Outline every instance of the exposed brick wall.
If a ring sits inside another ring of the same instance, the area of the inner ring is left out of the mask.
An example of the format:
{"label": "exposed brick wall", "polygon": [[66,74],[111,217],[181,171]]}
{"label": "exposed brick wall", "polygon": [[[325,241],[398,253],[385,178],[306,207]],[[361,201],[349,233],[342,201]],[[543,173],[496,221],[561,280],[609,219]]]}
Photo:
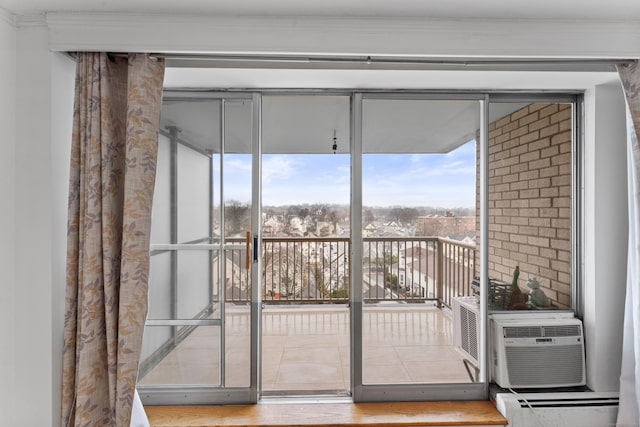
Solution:
{"label": "exposed brick wall", "polygon": [[[569,308],[571,299],[571,158],[572,121],[570,104],[545,104],[535,103],[489,124],[489,166],[488,170],[489,190],[488,212],[489,218],[489,277],[511,283],[514,267],[518,264],[521,272],[519,284],[524,292],[529,292],[525,282],[531,277],[538,277],[546,295],[560,308]],[[477,206],[478,232],[479,237],[479,206]]]}

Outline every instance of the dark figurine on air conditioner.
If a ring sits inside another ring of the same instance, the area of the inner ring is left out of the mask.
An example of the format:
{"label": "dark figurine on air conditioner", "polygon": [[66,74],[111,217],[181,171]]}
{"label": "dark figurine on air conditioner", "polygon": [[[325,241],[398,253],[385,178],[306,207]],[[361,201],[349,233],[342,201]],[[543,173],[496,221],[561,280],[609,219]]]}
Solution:
{"label": "dark figurine on air conditioner", "polygon": [[516,266],[514,271],[511,289],[507,306],[508,310],[527,310],[528,308],[526,304],[526,298],[524,294],[518,285],[519,270],[519,266]]}

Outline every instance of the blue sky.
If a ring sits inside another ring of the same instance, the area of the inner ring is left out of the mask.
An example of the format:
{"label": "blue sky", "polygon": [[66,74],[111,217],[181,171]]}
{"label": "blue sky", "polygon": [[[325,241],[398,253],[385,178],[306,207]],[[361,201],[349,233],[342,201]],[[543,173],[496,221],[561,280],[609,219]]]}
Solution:
{"label": "blue sky", "polygon": [[[451,208],[475,206],[475,142],[471,141],[448,154],[364,154],[363,159],[363,205],[368,206],[427,206]],[[267,206],[311,203],[325,203],[348,204],[350,191],[350,156],[345,154],[270,154],[263,156],[263,204]],[[246,202],[250,200],[250,184],[251,164],[249,155],[227,155],[225,163],[225,198]]]}

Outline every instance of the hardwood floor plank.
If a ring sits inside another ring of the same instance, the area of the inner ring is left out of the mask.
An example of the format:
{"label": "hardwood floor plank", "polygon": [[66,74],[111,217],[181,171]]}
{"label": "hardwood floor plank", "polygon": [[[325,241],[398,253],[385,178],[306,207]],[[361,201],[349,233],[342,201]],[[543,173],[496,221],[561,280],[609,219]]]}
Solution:
{"label": "hardwood floor plank", "polygon": [[365,427],[398,426],[506,426],[507,422],[489,401],[472,401],[470,402],[409,402],[363,403],[352,404],[348,403],[307,403],[209,406],[158,406],[145,408],[152,427],[241,427],[262,426],[269,427],[292,426],[361,426]]}

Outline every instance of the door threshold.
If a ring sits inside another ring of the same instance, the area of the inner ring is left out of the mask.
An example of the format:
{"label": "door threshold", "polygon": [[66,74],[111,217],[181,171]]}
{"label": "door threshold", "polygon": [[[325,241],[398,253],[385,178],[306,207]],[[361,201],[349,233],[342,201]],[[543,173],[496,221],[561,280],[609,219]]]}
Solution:
{"label": "door threshold", "polygon": [[316,404],[316,403],[335,404],[344,403],[349,404],[353,403],[353,399],[349,396],[325,395],[281,395],[263,396],[259,399],[258,404],[265,404],[269,405],[274,404],[307,404],[311,403]]}

